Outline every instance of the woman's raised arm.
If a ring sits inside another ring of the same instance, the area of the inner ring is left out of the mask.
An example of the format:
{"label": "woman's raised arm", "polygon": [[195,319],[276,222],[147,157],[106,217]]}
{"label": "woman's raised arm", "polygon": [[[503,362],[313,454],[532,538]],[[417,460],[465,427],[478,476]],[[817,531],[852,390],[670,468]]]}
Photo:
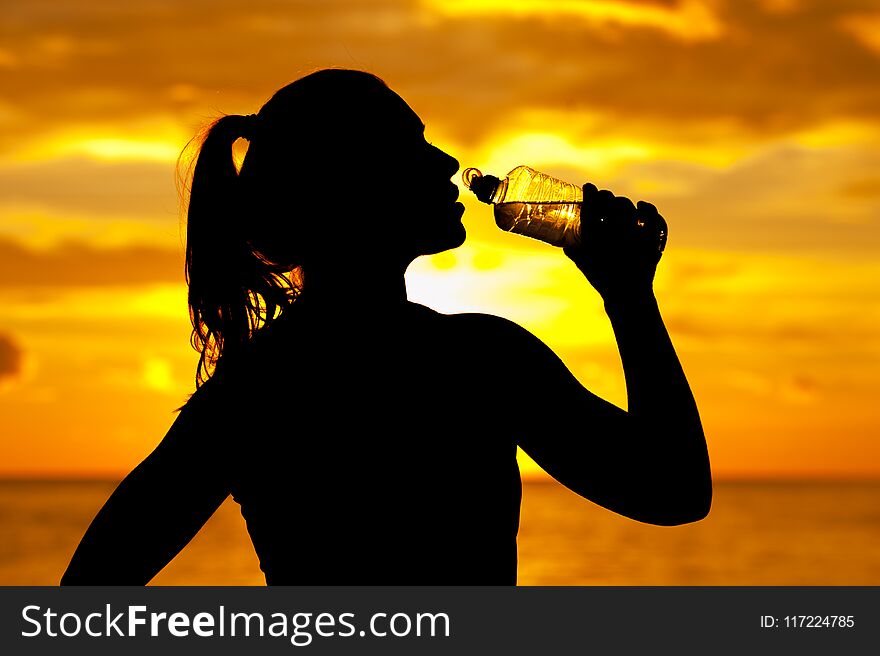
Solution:
{"label": "woman's raised arm", "polygon": [[666,223],[651,204],[639,203],[638,210],[630,201],[587,184],[582,215],[583,247],[564,250],[601,294],[618,343],[627,386],[628,412],[587,391],[550,348],[529,332],[513,322],[486,315],[469,315],[483,318],[500,362],[511,389],[526,390],[525,399],[510,407],[519,445],[548,473],[581,496],[622,515],[650,524],[677,525],[704,519],[711,507],[712,483],[707,447],[695,401],[663,321],[651,285],[666,236]]}
{"label": "woman's raised arm", "polygon": [[212,379],[198,389],[182,409],[166,435],[157,448],[123,480],[94,519],[75,552],[60,585],[145,585],[185,547],[229,494],[224,451],[224,428],[221,417],[223,406]]}

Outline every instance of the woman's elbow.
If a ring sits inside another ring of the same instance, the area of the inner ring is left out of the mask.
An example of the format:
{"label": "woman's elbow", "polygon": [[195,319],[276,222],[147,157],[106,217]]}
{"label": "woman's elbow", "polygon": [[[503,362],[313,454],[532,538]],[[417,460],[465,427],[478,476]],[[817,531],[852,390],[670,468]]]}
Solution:
{"label": "woman's elbow", "polygon": [[677,495],[656,508],[650,523],[661,526],[676,526],[693,523],[705,519],[711,510],[712,500],[712,490],[711,483],[706,487],[702,486],[685,495]]}
{"label": "woman's elbow", "polygon": [[655,488],[650,492],[644,489],[638,497],[630,496],[627,503],[600,504],[624,516],[645,524],[660,526],[677,526],[697,522],[707,517],[710,511],[712,500],[711,488],[685,492],[680,488],[674,493],[667,492],[661,493]]}
{"label": "woman's elbow", "polygon": [[706,518],[709,514],[711,503],[711,499],[708,503],[680,508],[661,514],[650,523],[660,526],[678,526],[697,522]]}
{"label": "woman's elbow", "polygon": [[713,494],[713,480],[707,453],[703,452],[698,456],[677,459],[666,467],[654,468],[654,485],[651,486],[654,511],[657,516],[651,523],[666,526],[674,526],[692,523],[705,519],[711,510]]}

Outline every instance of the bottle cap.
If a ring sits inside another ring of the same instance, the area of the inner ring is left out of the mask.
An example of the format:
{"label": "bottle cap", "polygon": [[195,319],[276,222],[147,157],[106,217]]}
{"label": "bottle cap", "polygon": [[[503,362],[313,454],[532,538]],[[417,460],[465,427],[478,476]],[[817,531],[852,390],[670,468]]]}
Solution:
{"label": "bottle cap", "polygon": [[464,170],[462,174],[462,180],[466,187],[470,190],[472,184],[475,179],[482,177],[482,173],[479,169],[471,167]]}
{"label": "bottle cap", "polygon": [[462,175],[462,180],[466,187],[475,194],[479,201],[489,204],[492,203],[493,197],[501,181],[497,177],[489,175],[485,177],[477,168],[467,168]]}

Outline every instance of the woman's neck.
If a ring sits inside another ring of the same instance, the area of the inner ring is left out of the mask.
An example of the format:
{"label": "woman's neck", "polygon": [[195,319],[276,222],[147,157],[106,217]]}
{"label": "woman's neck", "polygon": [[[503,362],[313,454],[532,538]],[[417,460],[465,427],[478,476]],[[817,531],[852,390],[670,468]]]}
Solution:
{"label": "woman's neck", "polygon": [[303,277],[303,289],[301,300],[313,306],[342,310],[356,308],[367,310],[399,305],[407,303],[406,285],[403,271],[390,271],[367,265],[355,271],[336,269],[310,269],[305,271]]}

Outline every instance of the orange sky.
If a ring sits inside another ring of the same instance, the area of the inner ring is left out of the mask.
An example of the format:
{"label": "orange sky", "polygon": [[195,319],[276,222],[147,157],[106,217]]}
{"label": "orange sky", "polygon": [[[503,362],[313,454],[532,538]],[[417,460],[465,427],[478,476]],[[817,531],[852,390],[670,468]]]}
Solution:
{"label": "orange sky", "polygon": [[[59,0],[50,4],[12,3],[0,21],[0,474],[121,474],[131,469],[159,442],[192,387],[197,354],[190,349],[182,264],[183,243],[174,182],[176,156],[198,128],[220,113],[254,113],[276,88],[318,67],[334,65],[372,70],[403,96],[426,122],[428,139],[468,165],[499,174],[521,163],[656,203],[670,224],[670,239],[655,282],[658,300],[700,406],[716,476],[880,476],[880,334],[880,11],[872,0],[829,2],[791,0],[403,1],[128,2]],[[407,273],[410,298],[444,312],[479,311],[503,315],[524,325],[555,349],[587,388],[625,407],[625,389],[616,347],[598,295],[558,249],[498,231],[487,208],[466,197],[466,245],[452,252],[418,260]]]}

